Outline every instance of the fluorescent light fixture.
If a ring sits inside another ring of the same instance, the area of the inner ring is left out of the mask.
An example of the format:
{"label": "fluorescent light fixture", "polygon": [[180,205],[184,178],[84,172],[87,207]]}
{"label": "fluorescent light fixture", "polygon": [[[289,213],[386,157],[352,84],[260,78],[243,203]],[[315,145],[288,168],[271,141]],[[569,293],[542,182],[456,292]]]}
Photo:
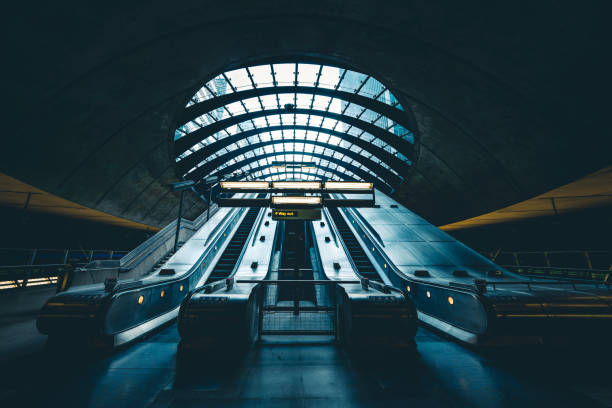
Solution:
{"label": "fluorescent light fixture", "polygon": [[315,196],[272,196],[272,204],[293,205],[316,205],[321,204],[321,197]]}
{"label": "fluorescent light fixture", "polygon": [[363,182],[325,182],[325,189],[332,190],[369,190],[373,188],[373,183]]}
{"label": "fluorescent light fixture", "polygon": [[265,181],[251,181],[243,182],[221,181],[220,185],[222,189],[265,189],[269,188],[269,182]]}
{"label": "fluorescent light fixture", "polygon": [[284,189],[302,189],[306,190],[313,189],[321,189],[321,182],[296,182],[282,181],[280,182],[273,182],[273,188]]}

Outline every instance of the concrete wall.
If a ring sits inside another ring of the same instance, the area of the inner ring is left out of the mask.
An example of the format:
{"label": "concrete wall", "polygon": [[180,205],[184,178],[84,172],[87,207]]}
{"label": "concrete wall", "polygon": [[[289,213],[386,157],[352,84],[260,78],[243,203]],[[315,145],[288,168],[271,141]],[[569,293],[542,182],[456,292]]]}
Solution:
{"label": "concrete wall", "polygon": [[[165,1],[88,4],[72,1],[60,5],[15,3],[7,11],[5,63],[7,115],[10,120],[0,157],[0,170],[35,186],[90,207],[151,225],[164,226],[174,215],[179,197],[167,185],[176,180],[173,168],[172,136],[176,117],[189,98],[210,76],[228,67],[267,57],[321,58],[373,74],[393,87],[413,113],[418,149],[416,163],[394,198],[438,225],[486,212],[520,201],[569,182],[609,164],[610,126],[607,113],[610,69],[606,2],[517,1],[508,3],[404,0],[372,1],[315,0],[306,2],[228,0],[218,1],[188,0],[171,4]],[[198,215],[205,206],[196,196],[187,195],[186,217]]]}

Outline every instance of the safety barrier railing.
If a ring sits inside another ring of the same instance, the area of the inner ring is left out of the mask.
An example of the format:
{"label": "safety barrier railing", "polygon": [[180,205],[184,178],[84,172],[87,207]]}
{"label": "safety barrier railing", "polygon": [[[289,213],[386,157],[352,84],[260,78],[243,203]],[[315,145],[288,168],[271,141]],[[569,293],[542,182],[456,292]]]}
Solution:
{"label": "safety barrier railing", "polygon": [[[0,266],[0,290],[15,289],[21,289],[26,287],[46,285],[58,285],[58,290],[65,290],[71,285],[68,276],[72,277],[74,273],[86,272],[92,274],[108,271],[125,272],[135,268],[149,256],[174,239],[176,224],[175,220],[131,251],[120,250],[78,249],[56,249],[38,248],[34,249],[14,248],[0,248],[0,262],[7,264]],[[181,231],[187,232],[183,237],[190,236],[202,226],[219,208],[215,204],[209,214],[203,213],[193,221],[182,220]],[[112,267],[108,265],[84,267],[94,261],[114,261]],[[167,253],[162,251],[156,258],[162,259]]]}
{"label": "safety barrier railing", "polygon": [[500,265],[501,267],[522,275],[549,278],[572,279],[609,282],[612,271],[606,270],[589,269],[569,268],[530,266]]}
{"label": "safety barrier railing", "polygon": [[46,248],[0,248],[0,264],[4,267],[30,265],[46,265],[69,264],[73,266],[80,266],[95,260],[119,260],[129,252],[125,250],[93,249],[68,249]]}
{"label": "safety barrier railing", "polygon": [[503,251],[501,248],[495,251],[481,253],[494,262],[501,265],[516,267],[533,268],[555,268],[563,270],[581,270],[612,271],[612,250],[559,250],[537,251]]}
{"label": "safety barrier railing", "polygon": [[58,282],[58,277],[64,273],[69,269],[73,269],[71,265],[61,264],[50,264],[48,265],[34,265],[4,266],[0,267],[0,290],[25,288],[26,287],[56,285]]}

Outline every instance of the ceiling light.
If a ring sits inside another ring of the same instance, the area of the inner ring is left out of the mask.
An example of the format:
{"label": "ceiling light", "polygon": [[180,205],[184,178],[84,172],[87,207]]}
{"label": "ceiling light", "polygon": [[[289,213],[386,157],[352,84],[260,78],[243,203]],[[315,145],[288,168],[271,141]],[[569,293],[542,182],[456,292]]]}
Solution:
{"label": "ceiling light", "polygon": [[265,181],[260,181],[238,182],[224,181],[219,183],[222,189],[265,189],[269,188],[269,182]]}
{"label": "ceiling light", "polygon": [[325,189],[334,190],[369,190],[373,188],[373,183],[363,182],[325,182]]}
{"label": "ceiling light", "polygon": [[288,196],[272,196],[272,204],[292,205],[316,205],[321,204],[321,197],[315,196],[294,196],[296,197]]}
{"label": "ceiling light", "polygon": [[321,182],[299,182],[291,181],[293,182],[283,181],[280,182],[273,182],[273,188],[284,189],[303,189],[307,190],[312,189],[321,189]]}

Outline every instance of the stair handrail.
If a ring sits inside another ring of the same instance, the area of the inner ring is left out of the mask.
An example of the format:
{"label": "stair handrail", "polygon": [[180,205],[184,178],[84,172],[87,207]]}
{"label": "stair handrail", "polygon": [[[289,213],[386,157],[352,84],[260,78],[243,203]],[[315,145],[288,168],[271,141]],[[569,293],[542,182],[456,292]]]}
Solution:
{"label": "stair handrail", "polygon": [[[168,239],[173,238],[175,232],[177,220],[174,220],[148,239],[142,243],[120,259],[120,268],[132,269],[142,262],[148,256],[145,256],[156,250],[162,245],[166,243]],[[204,212],[193,221],[185,219],[181,219],[181,230],[186,229],[196,231],[207,221],[206,212]],[[218,211],[219,207],[215,205],[211,207],[211,215],[214,215]]]}

